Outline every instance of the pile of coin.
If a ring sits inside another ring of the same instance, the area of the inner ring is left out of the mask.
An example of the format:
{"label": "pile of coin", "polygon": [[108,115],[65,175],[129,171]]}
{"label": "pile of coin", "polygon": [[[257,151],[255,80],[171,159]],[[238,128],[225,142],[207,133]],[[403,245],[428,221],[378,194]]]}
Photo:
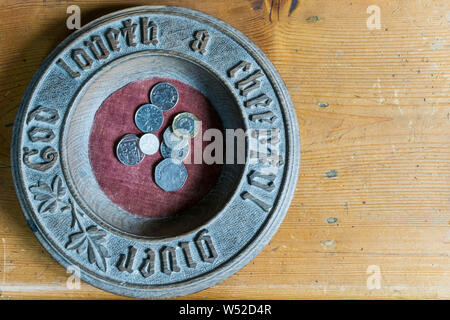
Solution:
{"label": "pile of coin", "polygon": [[160,148],[161,155],[165,158],[173,158],[181,161],[186,158],[190,151],[190,146],[189,139],[194,138],[198,134],[199,126],[199,122],[196,116],[187,112],[177,114],[171,126],[167,127],[163,135],[163,141]]}
{"label": "pile of coin", "polygon": [[135,123],[138,128],[145,133],[140,138],[133,134],[127,134],[118,142],[116,149],[116,156],[121,163],[128,166],[133,166],[138,164],[143,160],[145,155],[151,155],[157,152],[159,147],[159,140],[152,132],[157,131],[162,125],[164,120],[163,111],[171,110],[177,104],[179,96],[176,87],[169,83],[165,82],[161,82],[154,85],[149,94],[150,104],[145,104],[139,107],[135,114]]}
{"label": "pile of coin", "polygon": [[151,103],[140,106],[136,112],[135,117],[135,125],[144,133],[140,138],[136,135],[132,134],[126,134],[119,142],[116,148],[116,156],[121,163],[128,166],[133,166],[138,164],[144,159],[145,155],[151,155],[157,152],[159,147],[160,152],[164,159],[156,166],[155,173],[155,182],[162,189],[166,191],[174,191],[180,189],[185,183],[188,177],[187,170],[182,161],[187,157],[190,151],[190,144],[189,140],[193,138],[198,134],[199,128],[199,122],[196,116],[187,112],[180,113],[176,115],[171,125],[167,127],[163,134],[163,141],[160,145],[158,138],[152,133],[160,129],[164,121],[163,112],[173,109],[178,101],[179,96],[176,88],[172,84],[165,82],[160,82],[151,89],[149,97]]}
{"label": "pile of coin", "polygon": [[180,189],[186,181],[188,176],[186,168],[182,161],[187,157],[190,151],[190,139],[196,136],[199,130],[199,122],[196,116],[188,112],[184,112],[177,115],[174,119],[172,125],[167,127],[163,135],[163,141],[160,146],[160,153],[165,159],[160,162],[156,167],[155,174],[155,183],[161,188],[166,191],[174,191]]}

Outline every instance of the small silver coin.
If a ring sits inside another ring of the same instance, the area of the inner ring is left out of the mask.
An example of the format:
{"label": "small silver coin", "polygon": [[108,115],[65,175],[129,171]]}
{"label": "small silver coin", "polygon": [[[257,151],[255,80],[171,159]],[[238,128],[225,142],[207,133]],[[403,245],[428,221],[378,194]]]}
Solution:
{"label": "small silver coin", "polygon": [[142,135],[139,140],[139,147],[142,152],[147,155],[152,155],[157,152],[157,151],[159,147],[159,141],[157,137],[153,134],[149,133]]}
{"label": "small silver coin", "polygon": [[179,137],[174,134],[172,129],[169,125],[164,132],[163,137],[164,143],[171,149],[179,149],[184,147],[190,142],[184,137]]}
{"label": "small silver coin", "polygon": [[177,104],[179,97],[178,92],[175,86],[167,82],[160,82],[155,85],[151,90],[150,95],[150,99],[151,103],[157,106],[163,110],[161,111],[167,111],[173,108]]}
{"label": "small silver coin", "polygon": [[186,181],[188,176],[186,168],[182,162],[175,159],[168,158],[163,160],[156,166],[155,173],[155,181],[158,186],[162,189],[169,192],[178,190],[183,187]]}
{"label": "small silver coin", "polygon": [[140,150],[138,145],[139,143],[139,139],[136,135],[132,134],[127,134],[120,140],[116,148],[116,155],[119,161],[123,164],[129,166],[133,166],[139,164],[144,158],[144,153]]}
{"label": "small silver coin", "polygon": [[142,131],[147,133],[149,132],[153,132],[159,129],[162,125],[164,118],[161,109],[154,105],[150,104],[145,104],[140,107],[136,112],[135,117],[135,123],[138,128]]}
{"label": "small silver coin", "polygon": [[167,146],[164,142],[162,142],[160,148],[161,155],[165,158],[171,158],[182,161],[187,157],[190,151],[190,146],[189,142],[185,147],[177,149],[172,149]]}
{"label": "small silver coin", "polygon": [[175,135],[184,137],[189,138],[194,138],[198,134],[200,126],[200,122],[196,116],[191,113],[184,112],[178,114],[174,119],[172,125],[172,129]]}

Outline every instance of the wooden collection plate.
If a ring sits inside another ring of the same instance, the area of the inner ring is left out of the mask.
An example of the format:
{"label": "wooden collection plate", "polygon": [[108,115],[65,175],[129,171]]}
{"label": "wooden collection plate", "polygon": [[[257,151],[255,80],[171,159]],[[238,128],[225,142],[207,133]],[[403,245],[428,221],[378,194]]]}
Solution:
{"label": "wooden collection plate", "polygon": [[[75,266],[80,268],[81,278],[96,287],[126,296],[145,298],[173,297],[188,294],[212,286],[242,268],[261,251],[276,231],[288,209],[298,177],[300,146],[296,116],[287,90],[277,71],[259,48],[233,27],[209,15],[179,7],[144,6],[118,11],[93,21],[67,38],[49,55],[33,78],[23,98],[14,126],[11,154],[15,187],[22,209],[31,228],[46,250],[64,267]],[[247,147],[243,164],[228,163],[223,166],[219,179],[210,192],[192,207],[173,217],[159,219],[137,216],[117,205],[100,189],[89,158],[89,139],[97,111],[105,100],[118,90],[131,83],[157,77],[179,81],[201,92],[216,110],[224,129],[240,129],[250,132],[269,130],[279,134],[270,156],[263,161]]]}

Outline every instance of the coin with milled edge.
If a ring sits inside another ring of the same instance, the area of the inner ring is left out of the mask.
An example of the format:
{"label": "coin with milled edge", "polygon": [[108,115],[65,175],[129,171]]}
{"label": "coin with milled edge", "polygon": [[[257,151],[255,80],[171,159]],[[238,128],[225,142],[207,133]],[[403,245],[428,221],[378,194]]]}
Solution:
{"label": "coin with milled edge", "polygon": [[161,155],[165,158],[171,158],[176,159],[182,161],[187,157],[190,151],[190,145],[189,143],[185,146],[181,148],[177,149],[172,149],[167,146],[164,142],[162,142],[160,148]]}
{"label": "coin with milled edge", "polygon": [[153,132],[159,129],[163,122],[164,118],[161,109],[154,105],[150,104],[145,104],[140,107],[136,112],[135,117],[135,124],[141,131],[146,132]]}
{"label": "coin with milled edge", "polygon": [[172,129],[175,135],[190,138],[194,138],[198,134],[200,123],[197,117],[191,113],[184,112],[177,115],[174,119],[172,125]]}
{"label": "coin with milled edge", "polygon": [[152,155],[157,152],[157,151],[159,147],[159,140],[154,134],[148,133],[140,137],[139,142],[139,147],[142,152],[147,155]]}
{"label": "coin with milled edge", "polygon": [[161,111],[167,111],[173,108],[177,104],[179,96],[177,90],[175,86],[167,82],[160,82],[155,85],[151,90],[150,95],[150,99],[151,103],[157,106],[163,110]]}
{"label": "coin with milled edge", "polygon": [[165,129],[163,136],[163,139],[165,143],[169,148],[173,149],[177,149],[182,148],[187,144],[190,142],[187,139],[183,137],[179,137],[174,134],[172,129],[170,126]]}
{"label": "coin with milled edge", "polygon": [[144,158],[144,153],[140,150],[138,145],[139,143],[139,139],[136,135],[132,134],[127,134],[120,140],[116,148],[116,155],[119,161],[123,164],[129,166],[133,166],[139,164]]}
{"label": "coin with milled edge", "polygon": [[163,160],[156,166],[155,173],[155,181],[158,186],[162,189],[169,192],[178,190],[183,187],[186,181],[188,176],[186,168],[182,162],[175,159],[168,158]]}

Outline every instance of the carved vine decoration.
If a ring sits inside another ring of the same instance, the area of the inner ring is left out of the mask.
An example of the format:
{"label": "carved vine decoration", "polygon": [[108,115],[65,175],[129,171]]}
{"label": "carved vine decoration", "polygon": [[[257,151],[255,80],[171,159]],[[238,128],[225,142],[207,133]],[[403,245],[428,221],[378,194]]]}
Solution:
{"label": "carved vine decoration", "polygon": [[111,257],[107,249],[103,244],[105,240],[106,234],[105,230],[100,229],[93,225],[86,228],[80,221],[80,216],[83,216],[83,213],[77,209],[71,200],[69,200],[70,206],[71,208],[72,220],[70,228],[78,231],[69,235],[69,241],[66,245],[66,248],[70,250],[75,250],[79,254],[87,253],[87,256],[89,263],[94,264],[102,271],[106,271],[107,267],[106,257],[107,258]]}

